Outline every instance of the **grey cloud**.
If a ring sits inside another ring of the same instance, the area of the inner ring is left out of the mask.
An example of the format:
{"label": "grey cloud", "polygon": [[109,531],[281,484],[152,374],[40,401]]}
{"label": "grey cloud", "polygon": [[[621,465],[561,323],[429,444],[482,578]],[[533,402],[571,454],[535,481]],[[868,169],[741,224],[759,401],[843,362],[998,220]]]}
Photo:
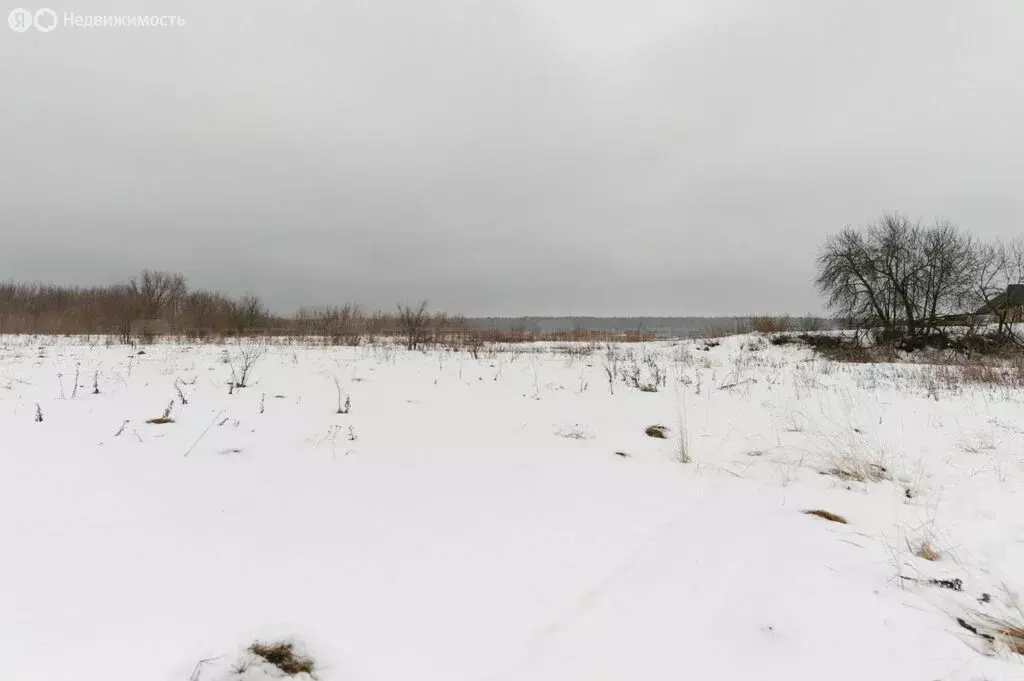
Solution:
{"label": "grey cloud", "polygon": [[96,1],[53,6],[60,14],[179,14],[188,22],[180,29],[73,29],[0,35],[0,184],[3,240],[0,276],[91,284],[120,279],[145,266],[186,272],[192,283],[232,292],[255,291],[283,311],[302,304],[354,300],[373,307],[426,296],[438,308],[473,314],[740,314],[755,311],[800,313],[820,308],[811,283],[814,253],[825,232],[897,208],[911,215],[947,217],[985,236],[1020,233],[1024,204],[1019,188],[1024,172],[1024,96],[1016,78],[1024,57],[1018,38],[1024,7],[1016,0],[863,2],[730,0],[723,2],[451,1],[165,3]]}

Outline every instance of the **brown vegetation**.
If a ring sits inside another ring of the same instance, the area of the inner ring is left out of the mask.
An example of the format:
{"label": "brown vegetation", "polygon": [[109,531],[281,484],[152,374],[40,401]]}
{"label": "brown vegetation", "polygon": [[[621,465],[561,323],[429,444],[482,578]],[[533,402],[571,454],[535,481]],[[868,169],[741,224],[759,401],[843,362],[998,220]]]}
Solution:
{"label": "brown vegetation", "polygon": [[833,455],[831,459],[834,465],[822,472],[844,481],[864,483],[871,482],[880,482],[889,478],[888,470],[880,464],[868,462],[858,455],[851,453]]}
{"label": "brown vegetation", "polygon": [[846,519],[842,516],[822,509],[803,510],[804,514],[810,515],[825,519],[834,522],[842,524],[848,524]]}
{"label": "brown vegetation", "polygon": [[290,642],[282,641],[270,643],[262,643],[257,641],[250,645],[249,652],[261,658],[274,666],[286,675],[292,676],[304,673],[312,675],[315,670],[315,663],[311,658],[296,652],[294,644]]}
{"label": "brown vegetation", "polygon": [[1020,655],[1024,655],[1024,623],[1006,618],[1000,618],[980,613],[973,613],[970,621],[964,618],[957,618],[958,623],[964,628],[981,637],[994,645],[1004,648],[1008,651]]}
{"label": "brown vegetation", "polygon": [[122,343],[150,342],[159,337],[176,337],[195,342],[256,335],[268,337],[303,337],[310,341],[333,345],[358,345],[381,337],[402,338],[406,345],[418,348],[435,347],[476,352],[485,344],[512,344],[536,342],[586,343],[607,342],[640,342],[654,340],[654,334],[640,330],[623,332],[578,328],[564,331],[542,332],[529,329],[510,320],[509,328],[477,327],[464,317],[429,312],[425,303],[399,307],[396,313],[368,312],[353,304],[301,308],[292,316],[272,314],[258,296],[247,294],[237,298],[206,290],[190,290],[182,274],[148,270],[125,283],[94,287],[66,287],[43,284],[0,283],[0,334],[114,335]]}
{"label": "brown vegetation", "polygon": [[776,333],[790,331],[793,327],[793,321],[787,316],[754,316],[751,321],[754,330],[761,333]]}
{"label": "brown vegetation", "polygon": [[660,439],[668,439],[667,431],[668,431],[667,427],[662,425],[650,425],[645,430],[645,434],[650,437]]}

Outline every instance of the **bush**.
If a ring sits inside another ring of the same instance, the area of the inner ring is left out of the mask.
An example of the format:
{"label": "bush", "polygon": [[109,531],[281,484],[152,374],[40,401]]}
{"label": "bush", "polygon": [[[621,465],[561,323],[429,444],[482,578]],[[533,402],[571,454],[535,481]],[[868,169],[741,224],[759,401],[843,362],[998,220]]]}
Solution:
{"label": "bush", "polygon": [[754,330],[761,333],[778,333],[788,331],[792,329],[792,324],[791,319],[787,316],[754,316],[751,321]]}
{"label": "bush", "polygon": [[236,356],[228,355],[228,361],[231,371],[232,380],[231,382],[232,390],[247,387],[251,371],[257,362],[266,354],[267,348],[265,343],[261,341],[238,342]]}
{"label": "bush", "polygon": [[771,345],[778,346],[782,346],[796,343],[797,344],[801,342],[800,339],[789,334],[779,334],[771,337],[769,341]]}
{"label": "bush", "polygon": [[770,341],[773,345],[780,346],[800,343],[812,348],[817,354],[826,359],[840,362],[863,363],[881,361],[882,358],[862,345],[857,338],[838,335],[802,333],[795,336],[791,334],[783,334],[772,337]]}

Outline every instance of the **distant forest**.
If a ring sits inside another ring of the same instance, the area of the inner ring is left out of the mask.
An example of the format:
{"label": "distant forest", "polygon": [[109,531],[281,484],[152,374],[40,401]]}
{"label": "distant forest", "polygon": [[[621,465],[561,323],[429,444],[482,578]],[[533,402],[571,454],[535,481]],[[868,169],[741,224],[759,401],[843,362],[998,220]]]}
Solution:
{"label": "distant forest", "polygon": [[408,335],[413,327],[422,342],[460,336],[477,342],[540,340],[633,340],[795,329],[811,330],[830,325],[817,318],[743,317],[467,317],[429,310],[426,302],[397,306],[394,311],[366,311],[354,304],[301,308],[291,315],[272,314],[258,295],[233,297],[206,290],[189,288],[182,274],[149,270],[124,283],[98,287],[66,287],[43,284],[0,283],[0,334],[105,334],[119,337],[123,343],[171,335],[199,339],[249,335],[320,336],[335,344],[357,344],[372,336]]}
{"label": "distant forest", "polygon": [[[571,317],[490,317],[468,318],[467,322],[477,329],[520,330],[535,334],[563,333],[578,330],[613,333],[633,333],[661,338],[684,338],[698,336],[711,332],[721,336],[721,332],[744,333],[752,331],[763,324],[766,317],[753,315],[744,317],[595,317],[591,316]],[[831,320],[810,316],[790,319],[788,326],[780,320],[784,318],[771,317],[779,324],[802,330],[815,330],[835,326]]]}

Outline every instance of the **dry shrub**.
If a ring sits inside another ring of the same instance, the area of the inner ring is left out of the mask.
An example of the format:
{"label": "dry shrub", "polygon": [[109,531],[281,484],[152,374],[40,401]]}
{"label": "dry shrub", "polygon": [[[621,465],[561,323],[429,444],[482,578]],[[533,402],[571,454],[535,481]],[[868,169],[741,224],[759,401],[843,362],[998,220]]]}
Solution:
{"label": "dry shrub", "polygon": [[645,430],[645,434],[650,437],[661,439],[668,439],[668,427],[661,425],[650,425]]}
{"label": "dry shrub", "polygon": [[834,522],[842,524],[848,524],[846,519],[842,516],[822,509],[813,509],[809,510],[804,510],[803,513],[825,519]]}
{"label": "dry shrub", "polygon": [[981,357],[964,365],[961,374],[964,381],[969,384],[1015,388],[1024,387],[1024,355],[1019,354],[1010,357],[994,358],[987,358]]}
{"label": "dry shrub", "polygon": [[296,652],[292,642],[282,641],[270,643],[262,643],[257,641],[249,646],[249,652],[261,658],[276,667],[286,675],[291,676],[306,673],[312,675],[315,669],[315,663],[311,658]]}
{"label": "dry shrub", "polygon": [[778,333],[788,331],[792,328],[792,320],[787,316],[755,316],[750,320],[755,331],[762,333]]}
{"label": "dry shrub", "polygon": [[660,363],[661,358],[652,354],[644,353],[643,357],[638,359],[635,353],[627,352],[623,359],[623,365],[620,369],[621,378],[626,385],[643,392],[654,393],[667,384],[667,371]]}
{"label": "dry shrub", "polygon": [[749,318],[737,318],[733,320],[731,325],[722,324],[710,325],[700,332],[697,336],[702,339],[719,339],[731,336],[748,334],[754,331],[754,327]]}
{"label": "dry shrub", "polygon": [[857,363],[868,363],[880,361],[888,361],[889,358],[883,358],[873,353],[854,339],[841,336],[822,334],[802,334],[798,337],[823,358],[838,362]]}
{"label": "dry shrub", "polygon": [[1000,383],[1003,376],[1001,371],[995,367],[983,364],[971,364],[964,367],[961,371],[961,376],[964,381],[971,383]]}
{"label": "dry shrub", "polygon": [[775,346],[780,346],[792,344],[797,344],[801,342],[800,339],[790,334],[783,333],[781,334],[773,335],[769,340],[770,343]]}
{"label": "dry shrub", "polygon": [[265,340],[249,340],[245,341],[238,341],[236,355],[227,354],[227,358],[231,373],[231,382],[232,390],[247,387],[251,372],[256,363],[267,353],[267,345]]}
{"label": "dry shrub", "polygon": [[593,355],[598,347],[596,343],[576,343],[572,344],[566,343],[562,343],[552,348],[552,353],[564,355],[570,358],[584,358]]}
{"label": "dry shrub", "polygon": [[765,350],[768,346],[769,340],[764,337],[755,337],[741,347],[749,352],[759,352]]}
{"label": "dry shrub", "polygon": [[919,375],[919,380],[930,394],[942,390],[957,392],[966,386],[986,388],[1013,389],[1024,388],[1024,354],[1010,357],[982,356],[973,356],[954,363],[946,363],[924,367]]}

